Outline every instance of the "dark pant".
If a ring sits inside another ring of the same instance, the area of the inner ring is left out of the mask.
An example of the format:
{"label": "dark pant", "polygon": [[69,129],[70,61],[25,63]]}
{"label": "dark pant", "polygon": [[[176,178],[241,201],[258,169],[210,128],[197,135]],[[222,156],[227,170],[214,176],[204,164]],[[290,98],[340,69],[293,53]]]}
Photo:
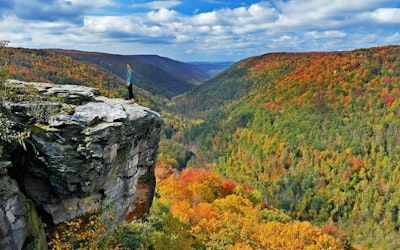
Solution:
{"label": "dark pant", "polygon": [[128,90],[129,96],[129,100],[134,99],[135,96],[134,96],[132,88],[132,85],[129,85]]}

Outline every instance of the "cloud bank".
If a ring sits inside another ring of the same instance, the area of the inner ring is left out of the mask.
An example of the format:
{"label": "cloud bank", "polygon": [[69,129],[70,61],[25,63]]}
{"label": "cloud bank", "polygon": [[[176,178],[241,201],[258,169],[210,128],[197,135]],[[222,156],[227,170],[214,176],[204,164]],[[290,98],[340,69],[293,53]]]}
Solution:
{"label": "cloud bank", "polygon": [[186,0],[150,1],[76,0],[9,0],[0,4],[0,39],[12,41],[10,45],[33,48],[60,48],[123,54],[157,54],[184,61],[213,61],[238,60],[251,56],[274,51],[333,51],[394,44],[400,44],[400,3],[396,0],[303,0],[243,1],[239,3],[227,3],[216,1],[190,1]]}

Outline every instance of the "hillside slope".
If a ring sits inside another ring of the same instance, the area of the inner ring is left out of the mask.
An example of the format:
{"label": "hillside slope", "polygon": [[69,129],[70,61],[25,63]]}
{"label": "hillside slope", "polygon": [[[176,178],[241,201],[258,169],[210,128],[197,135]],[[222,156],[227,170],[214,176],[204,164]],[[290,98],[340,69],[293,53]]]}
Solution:
{"label": "hillside slope", "polygon": [[[98,88],[103,96],[111,97],[126,98],[127,93],[125,80],[99,66],[74,59],[69,56],[63,55],[51,50],[15,48],[6,48],[7,51],[4,55],[4,61],[8,63],[4,68],[7,74],[7,78],[11,78],[24,81],[43,82],[51,82],[59,84],[72,84]],[[157,110],[161,105],[162,100],[151,93],[135,86],[135,90],[139,98],[139,102],[143,105],[150,107]]]}
{"label": "hillside slope", "polygon": [[200,68],[194,67],[190,64],[181,62],[164,57],[159,56],[155,55],[133,55],[129,57],[131,57],[139,60],[146,63],[154,65],[170,73],[175,76],[188,82],[196,85],[200,84],[206,80],[210,79],[210,75],[204,70]]}
{"label": "hillside slope", "polygon": [[177,139],[191,147],[196,147],[198,167],[209,166],[215,171],[226,177],[249,184],[263,192],[267,204],[283,209],[294,218],[323,224],[329,220],[352,235],[352,242],[374,248],[399,249],[400,206],[400,46],[386,46],[345,52],[319,53],[272,53],[250,58],[237,63],[221,74],[178,99],[172,108],[188,117],[204,119],[203,123],[193,127]]}
{"label": "hillside slope", "polygon": [[115,74],[122,79],[126,79],[126,63],[131,62],[133,66],[135,74],[137,86],[151,92],[151,93],[169,98],[186,92],[192,89],[197,84],[199,84],[209,78],[208,74],[187,64],[167,58],[154,55],[117,55],[93,52],[87,52],[68,50],[54,50],[58,53],[66,55],[78,60],[97,65]]}

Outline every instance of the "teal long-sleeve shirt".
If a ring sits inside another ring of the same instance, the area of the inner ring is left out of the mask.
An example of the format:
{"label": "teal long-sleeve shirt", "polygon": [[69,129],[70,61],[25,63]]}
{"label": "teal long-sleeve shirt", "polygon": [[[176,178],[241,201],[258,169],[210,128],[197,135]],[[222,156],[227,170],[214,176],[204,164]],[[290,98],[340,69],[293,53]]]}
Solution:
{"label": "teal long-sleeve shirt", "polygon": [[129,85],[133,85],[134,81],[134,74],[132,69],[129,69],[127,73],[127,82]]}

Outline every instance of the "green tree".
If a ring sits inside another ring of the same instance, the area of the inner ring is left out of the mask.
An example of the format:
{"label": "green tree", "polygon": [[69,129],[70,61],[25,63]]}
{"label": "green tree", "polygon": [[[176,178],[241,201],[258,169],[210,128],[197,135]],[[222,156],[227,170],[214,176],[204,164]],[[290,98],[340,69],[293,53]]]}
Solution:
{"label": "green tree", "polygon": [[16,120],[12,116],[11,114],[5,106],[5,102],[9,97],[9,92],[6,86],[6,81],[9,75],[5,68],[7,67],[8,62],[7,57],[10,52],[7,48],[9,41],[0,40],[0,143],[0,159],[3,154],[3,146],[6,144],[12,145],[19,144],[25,147],[24,140],[25,138],[29,137],[29,132],[23,130]]}

